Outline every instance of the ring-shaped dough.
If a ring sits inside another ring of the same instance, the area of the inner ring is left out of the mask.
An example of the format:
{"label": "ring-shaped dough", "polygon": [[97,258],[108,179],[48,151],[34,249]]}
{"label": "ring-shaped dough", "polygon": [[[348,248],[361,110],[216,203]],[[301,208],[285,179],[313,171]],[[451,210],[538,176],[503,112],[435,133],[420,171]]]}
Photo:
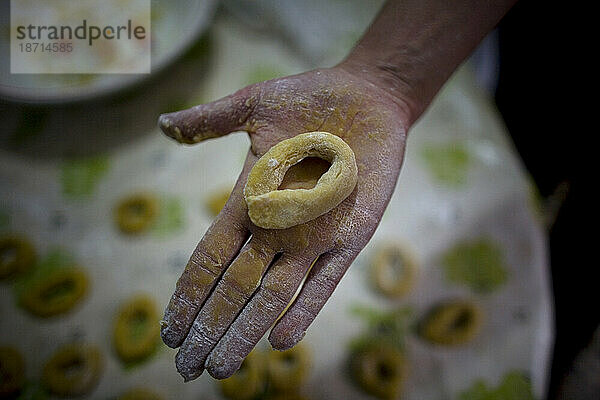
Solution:
{"label": "ring-shaped dough", "polygon": [[477,335],[480,330],[482,321],[482,317],[480,309],[475,303],[464,300],[454,300],[442,303],[433,307],[426,315],[420,325],[420,332],[422,337],[435,344],[453,346],[460,345],[470,341]]}
{"label": "ring-shaped dough", "polygon": [[405,358],[401,352],[394,347],[381,343],[374,342],[359,349],[352,354],[350,362],[350,372],[354,381],[366,392],[380,399],[396,399],[401,390],[407,374]]}
{"label": "ring-shaped dough", "polygon": [[413,287],[416,279],[417,269],[417,264],[416,259],[411,250],[406,245],[398,243],[389,243],[379,248],[373,257],[371,268],[371,279],[374,286],[379,292],[388,297],[393,298],[399,298],[407,294]]}
{"label": "ring-shaped dough", "polygon": [[87,394],[93,390],[98,382],[102,372],[103,362],[101,352],[94,346],[70,344],[62,347],[53,355],[45,365],[43,371],[43,383],[47,390],[53,394],[60,396],[81,396]]}
{"label": "ring-shaped dough", "polygon": [[159,201],[154,195],[147,193],[137,193],[123,199],[119,202],[115,211],[115,216],[118,227],[123,233],[130,234],[139,234],[148,230],[154,222],[158,213],[159,205]]}
{"label": "ring-shaped dough", "polygon": [[159,331],[157,327],[159,319],[156,305],[153,299],[145,295],[137,295],[125,303],[119,310],[117,316],[114,327],[113,336],[113,342],[119,358],[125,362],[133,362],[140,361],[151,355],[154,351],[159,342]]}
{"label": "ring-shaped dough", "polygon": [[87,275],[84,270],[78,267],[69,267],[71,268],[60,269],[52,272],[48,276],[33,283],[29,289],[23,292],[20,299],[22,306],[34,315],[41,317],[49,317],[64,313],[70,310],[82,300],[86,294],[88,289],[89,283]]}
{"label": "ring-shaped dough", "polygon": [[[250,219],[255,225],[269,229],[284,229],[307,222],[326,213],[341,203],[355,189],[358,172],[354,152],[341,138],[326,132],[308,132],[280,142],[267,151],[255,164],[249,174],[244,193]],[[315,187],[308,189],[278,189],[288,169],[308,157],[318,157],[330,162],[331,166],[319,179]]]}

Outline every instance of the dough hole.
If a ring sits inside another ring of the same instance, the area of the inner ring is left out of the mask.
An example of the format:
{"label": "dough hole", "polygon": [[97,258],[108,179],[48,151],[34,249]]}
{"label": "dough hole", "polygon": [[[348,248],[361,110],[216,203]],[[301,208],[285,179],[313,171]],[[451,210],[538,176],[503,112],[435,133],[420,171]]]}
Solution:
{"label": "dough hole", "polygon": [[279,185],[278,190],[291,189],[311,189],[315,187],[320,177],[329,170],[331,164],[329,161],[316,157],[307,157],[302,160],[290,168],[286,173],[281,184]]}

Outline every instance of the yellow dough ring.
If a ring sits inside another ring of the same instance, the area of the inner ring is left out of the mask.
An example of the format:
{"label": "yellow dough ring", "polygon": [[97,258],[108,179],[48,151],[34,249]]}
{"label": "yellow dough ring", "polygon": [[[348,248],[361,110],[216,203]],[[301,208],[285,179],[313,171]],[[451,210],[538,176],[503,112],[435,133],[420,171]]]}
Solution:
{"label": "yellow dough ring", "polygon": [[[341,138],[326,132],[308,132],[280,142],[267,151],[255,164],[249,174],[244,193],[250,219],[255,225],[269,229],[284,229],[307,222],[326,213],[341,203],[355,189],[358,172],[354,152]],[[331,163],[330,167],[319,179],[315,187],[308,189],[278,189],[288,169],[308,157],[318,157]]]}

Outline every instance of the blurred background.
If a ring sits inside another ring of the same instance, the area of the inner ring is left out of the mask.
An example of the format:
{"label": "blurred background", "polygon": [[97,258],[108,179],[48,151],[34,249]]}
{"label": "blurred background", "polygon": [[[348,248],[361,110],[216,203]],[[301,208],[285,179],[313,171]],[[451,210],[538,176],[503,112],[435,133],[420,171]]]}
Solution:
{"label": "blurred background", "polygon": [[[577,233],[584,214],[582,185],[566,118],[561,104],[566,84],[555,78],[568,71],[567,62],[553,51],[565,39],[552,26],[561,13],[555,5],[526,0],[519,2],[447,84],[411,134],[400,182],[376,235],[351,268],[288,365],[272,354],[264,342],[244,374],[225,384],[205,376],[184,386],[173,365],[174,351],[161,345],[152,327],[159,318],[190,253],[227,197],[241,167],[249,141],[242,132],[193,147],[179,146],[162,136],[156,126],[157,115],[211,101],[252,83],[336,64],[345,56],[375,16],[383,1],[293,1],[207,0],[152,1],[152,74],[140,76],[114,75],[112,85],[103,84],[104,75],[40,75],[42,90],[14,90],[7,56],[0,57],[0,357],[0,396],[23,398],[78,396],[85,398],[257,398],[358,399],[399,397],[413,399],[597,399],[600,373],[597,297],[583,240]],[[386,292],[377,281],[382,265],[397,263],[403,273],[398,280],[409,282],[400,294]],[[7,52],[9,1],[0,3],[0,51]],[[370,356],[389,369],[376,372],[377,382],[363,378]],[[439,327],[440,320],[456,311],[454,325]],[[385,358],[373,343],[390,345],[383,353],[398,355]]]}

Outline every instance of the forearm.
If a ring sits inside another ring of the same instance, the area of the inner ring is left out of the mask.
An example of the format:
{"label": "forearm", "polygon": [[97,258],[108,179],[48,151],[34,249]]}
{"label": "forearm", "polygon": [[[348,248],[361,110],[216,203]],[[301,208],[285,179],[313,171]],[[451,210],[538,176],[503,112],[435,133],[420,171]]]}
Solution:
{"label": "forearm", "polygon": [[444,83],[461,63],[493,28],[517,0],[388,0],[373,23],[347,58],[339,66],[361,76],[391,94],[406,110],[412,123],[420,116]]}

